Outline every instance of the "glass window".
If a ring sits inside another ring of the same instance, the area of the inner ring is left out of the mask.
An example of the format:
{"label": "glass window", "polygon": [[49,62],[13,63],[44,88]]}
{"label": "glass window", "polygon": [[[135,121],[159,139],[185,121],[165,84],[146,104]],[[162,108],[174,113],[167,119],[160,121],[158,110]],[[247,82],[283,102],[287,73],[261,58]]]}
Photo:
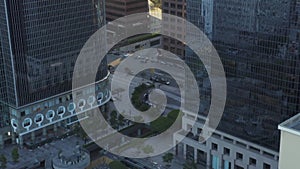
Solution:
{"label": "glass window", "polygon": [[219,166],[219,157],[215,156],[213,156],[212,161],[212,169],[220,169]]}

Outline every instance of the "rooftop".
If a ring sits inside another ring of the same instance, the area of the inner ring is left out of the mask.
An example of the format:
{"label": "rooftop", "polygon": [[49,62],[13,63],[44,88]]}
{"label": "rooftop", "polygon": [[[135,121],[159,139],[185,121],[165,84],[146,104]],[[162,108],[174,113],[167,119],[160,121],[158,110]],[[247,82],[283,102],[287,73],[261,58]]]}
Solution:
{"label": "rooftop", "polygon": [[300,113],[291,118],[280,124],[279,123],[278,129],[282,131],[284,131],[300,136]]}

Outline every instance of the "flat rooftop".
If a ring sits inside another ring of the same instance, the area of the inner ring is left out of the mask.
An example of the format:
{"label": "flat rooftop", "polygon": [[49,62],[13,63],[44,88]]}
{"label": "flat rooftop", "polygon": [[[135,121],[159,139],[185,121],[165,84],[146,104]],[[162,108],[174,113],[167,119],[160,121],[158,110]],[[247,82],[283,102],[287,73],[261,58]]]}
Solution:
{"label": "flat rooftop", "polygon": [[280,124],[279,124],[278,128],[279,130],[288,132],[300,136],[300,113],[291,118],[287,120]]}

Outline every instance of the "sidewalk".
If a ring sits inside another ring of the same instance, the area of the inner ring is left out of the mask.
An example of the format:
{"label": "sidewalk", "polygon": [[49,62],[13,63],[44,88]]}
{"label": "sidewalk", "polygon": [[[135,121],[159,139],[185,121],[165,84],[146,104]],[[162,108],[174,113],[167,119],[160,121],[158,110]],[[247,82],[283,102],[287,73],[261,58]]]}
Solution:
{"label": "sidewalk", "polygon": [[[44,160],[51,160],[53,156],[57,155],[59,151],[59,150],[68,151],[73,151],[75,146],[76,146],[77,141],[81,146],[84,142],[79,138],[75,136],[69,136],[68,138],[56,140],[48,144],[46,144],[35,149],[31,150],[29,150],[25,148],[20,148],[16,145],[8,145],[3,149],[0,150],[0,154],[4,154],[7,159],[7,169],[16,169],[36,164]],[[19,152],[19,159],[17,163],[13,162],[11,155],[12,149],[14,148],[18,148]]]}

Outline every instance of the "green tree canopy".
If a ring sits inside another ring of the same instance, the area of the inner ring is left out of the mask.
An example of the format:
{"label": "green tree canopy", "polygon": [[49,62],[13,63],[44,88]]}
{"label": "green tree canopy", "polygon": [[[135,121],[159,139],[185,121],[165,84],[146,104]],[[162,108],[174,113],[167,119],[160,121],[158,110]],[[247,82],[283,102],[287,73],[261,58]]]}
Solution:
{"label": "green tree canopy", "polygon": [[19,155],[18,148],[14,148],[11,153],[13,161],[16,162],[18,162],[19,158]]}
{"label": "green tree canopy", "polygon": [[163,156],[163,161],[167,163],[171,163],[172,162],[174,158],[174,154],[170,153],[168,153]]}
{"label": "green tree canopy", "polygon": [[185,165],[184,163],[183,169],[197,169],[197,164],[193,162],[189,161],[186,161]]}
{"label": "green tree canopy", "polygon": [[110,163],[109,162],[109,167],[112,169],[128,169],[124,164],[119,161],[114,161]]}
{"label": "green tree canopy", "polygon": [[6,168],[7,161],[7,157],[6,159],[5,155],[2,154],[0,157],[1,166],[2,168]]}

